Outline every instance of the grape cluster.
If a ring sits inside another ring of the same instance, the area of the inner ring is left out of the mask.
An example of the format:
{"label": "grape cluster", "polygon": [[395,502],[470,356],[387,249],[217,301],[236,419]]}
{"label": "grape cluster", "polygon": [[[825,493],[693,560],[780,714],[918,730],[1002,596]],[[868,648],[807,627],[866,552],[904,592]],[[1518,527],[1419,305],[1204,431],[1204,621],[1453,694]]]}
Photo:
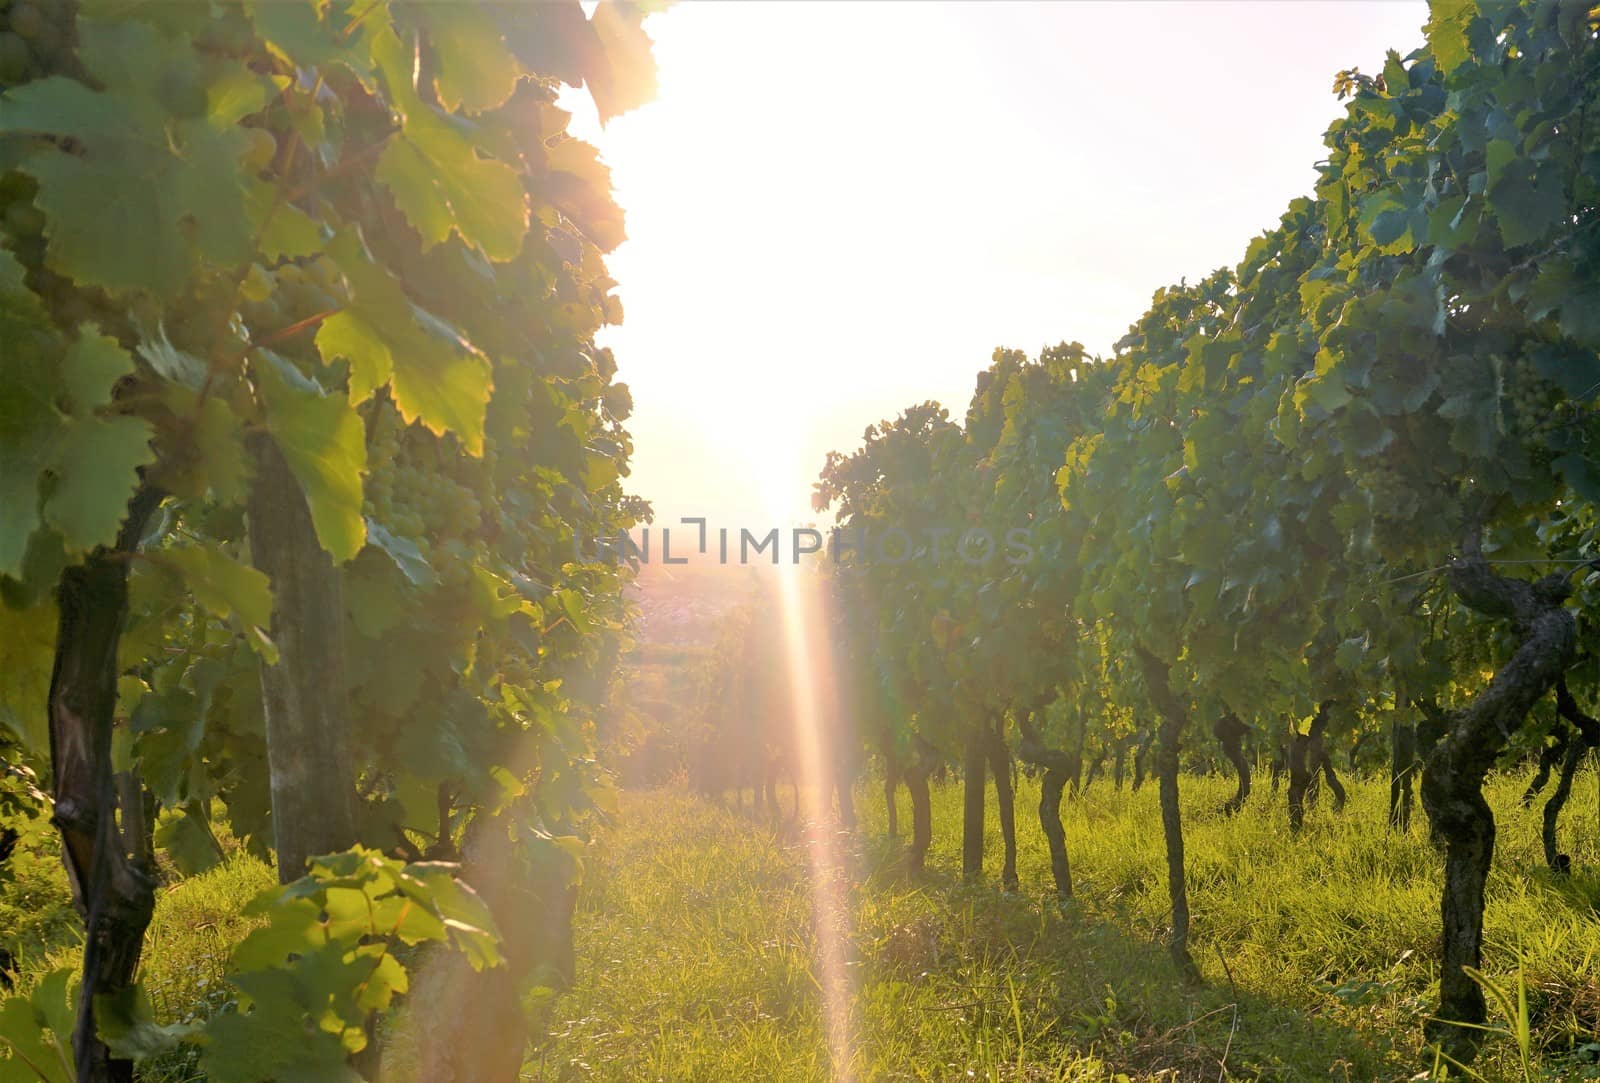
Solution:
{"label": "grape cluster", "polygon": [[370,419],[368,456],[371,472],[367,482],[365,511],[395,535],[412,541],[433,567],[446,587],[464,583],[472,566],[487,558],[487,545],[481,535],[483,507],[473,473],[483,474],[482,461],[451,463],[454,473],[441,467],[438,441],[424,433],[407,429],[394,405],[385,398],[375,403]]}
{"label": "grape cluster", "polygon": [[1410,479],[1392,463],[1384,461],[1376,464],[1357,479],[1358,484],[1368,496],[1375,515],[1379,519],[1401,522],[1409,521],[1417,514],[1420,504],[1420,498]]}
{"label": "grape cluster", "polygon": [[242,8],[236,5],[228,5],[216,10],[196,36],[194,45],[201,51],[230,57],[244,57],[253,55],[257,48],[257,42],[249,19]]}
{"label": "grape cluster", "polygon": [[0,173],[0,243],[12,253],[25,270],[27,285],[41,298],[59,326],[70,329],[84,323],[95,323],[102,332],[122,337],[128,332],[126,313],[111,303],[101,290],[79,286],[70,279],[47,268],[44,264],[46,215],[34,203],[36,186],[33,180],[21,172]]}
{"label": "grape cluster", "polygon": [[75,0],[0,0],[0,91],[71,68],[75,20],[77,7]]}
{"label": "grape cluster", "polygon": [[442,472],[426,469],[410,462],[402,462],[394,466],[387,481],[394,524],[401,533],[411,537],[445,539],[460,538],[475,532],[480,522],[481,508],[477,495],[470,489]]}
{"label": "grape cluster", "polygon": [[1532,363],[1523,358],[1510,365],[1506,378],[1503,400],[1507,424],[1513,432],[1535,443],[1543,443],[1571,420],[1573,404],[1565,399],[1557,386],[1540,376]]}
{"label": "grape cluster", "polygon": [[42,268],[45,248],[44,228],[46,224],[44,213],[32,202],[37,187],[32,179],[20,172],[0,173],[0,237],[25,269],[36,271]]}
{"label": "grape cluster", "polygon": [[273,348],[282,351],[292,351],[295,344],[310,346],[315,328],[308,322],[344,305],[345,289],[336,267],[328,259],[317,259],[306,263],[286,263],[269,272],[258,270],[252,273],[265,280],[270,292],[263,300],[247,301],[241,306],[241,316],[252,338],[257,341],[300,325],[306,325],[302,336],[297,336],[293,343],[275,342]]}

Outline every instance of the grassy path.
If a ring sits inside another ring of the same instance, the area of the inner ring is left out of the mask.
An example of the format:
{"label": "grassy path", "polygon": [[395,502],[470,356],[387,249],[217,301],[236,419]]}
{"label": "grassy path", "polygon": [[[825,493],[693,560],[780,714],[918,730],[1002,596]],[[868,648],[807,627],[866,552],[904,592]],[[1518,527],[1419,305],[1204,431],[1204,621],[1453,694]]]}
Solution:
{"label": "grassy path", "polygon": [[[1386,783],[1354,781],[1344,812],[1314,809],[1299,840],[1289,838],[1283,800],[1262,788],[1238,818],[1217,811],[1232,788],[1224,779],[1184,779],[1195,945],[1208,985],[1197,992],[1178,988],[1160,942],[1167,911],[1154,786],[1120,794],[1100,784],[1062,808],[1079,902],[1062,910],[1048,895],[1048,855],[1033,812],[1038,787],[1024,779],[1018,801],[1021,895],[958,884],[960,793],[954,785],[934,792],[935,840],[928,879],[911,883],[899,873],[899,847],[883,839],[881,798],[865,797],[863,830],[837,839],[847,858],[835,874],[846,912],[836,926],[849,976],[847,1077],[856,1080],[1230,1080],[1401,1080],[1425,1068],[1416,1043],[1432,992],[1438,865],[1419,816],[1410,836],[1385,831]],[[807,849],[799,834],[676,792],[629,794],[618,825],[596,839],[579,923],[580,985],[559,1003],[550,1038],[527,1067],[530,1079],[823,1080],[833,1077],[817,965],[819,939]],[[1600,1017],[1600,934],[1593,774],[1579,777],[1562,838],[1579,874],[1562,883],[1542,871],[1538,811],[1516,807],[1523,779],[1498,779],[1489,792],[1502,824],[1487,919],[1490,975],[1514,982],[1520,952],[1532,1009],[1538,1071],[1563,1079],[1600,1078],[1586,1062]],[[1522,1078],[1513,1042],[1496,1037],[1477,1068],[1491,1080]],[[989,844],[991,875],[998,874],[998,834]]]}

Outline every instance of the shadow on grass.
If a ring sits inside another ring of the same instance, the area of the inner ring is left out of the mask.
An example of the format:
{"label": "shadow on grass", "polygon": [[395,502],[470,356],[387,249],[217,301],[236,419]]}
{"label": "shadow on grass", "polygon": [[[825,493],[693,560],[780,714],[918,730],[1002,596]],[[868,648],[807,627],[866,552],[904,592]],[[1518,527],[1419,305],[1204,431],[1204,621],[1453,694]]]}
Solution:
{"label": "shadow on grass", "polygon": [[1195,988],[1181,984],[1164,944],[1133,936],[1088,904],[1058,900],[1053,892],[1007,893],[992,881],[968,883],[941,862],[912,877],[905,868],[903,840],[858,837],[858,870],[873,896],[917,900],[917,905],[888,906],[877,927],[860,930],[862,983],[943,980],[963,995],[922,1011],[952,1011],[976,1036],[985,1030],[1009,1043],[1009,1063],[1044,1066],[1059,1058],[1062,1047],[1099,1058],[1107,1077],[1121,1072],[1134,1079],[1209,1080],[1404,1080],[1420,1069],[1383,1036],[1349,1026],[1236,984],[1221,956],[1203,942],[1193,945],[1208,982]]}

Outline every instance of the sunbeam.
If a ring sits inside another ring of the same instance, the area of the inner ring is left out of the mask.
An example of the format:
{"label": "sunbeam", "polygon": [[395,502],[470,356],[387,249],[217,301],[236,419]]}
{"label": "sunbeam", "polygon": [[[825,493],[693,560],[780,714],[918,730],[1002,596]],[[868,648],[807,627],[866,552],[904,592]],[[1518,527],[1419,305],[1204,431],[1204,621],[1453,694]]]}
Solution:
{"label": "sunbeam", "polygon": [[827,627],[820,609],[820,594],[802,568],[785,564],[776,573],[790,701],[789,722],[794,728],[792,746],[798,755],[798,785],[809,801],[799,825],[809,861],[816,948],[816,979],[820,991],[834,1080],[848,1083],[853,1077],[854,1039],[851,1014],[852,987],[848,953],[850,921],[846,888],[849,874],[831,804],[831,768],[835,762],[830,723],[834,684],[828,653],[818,641]]}

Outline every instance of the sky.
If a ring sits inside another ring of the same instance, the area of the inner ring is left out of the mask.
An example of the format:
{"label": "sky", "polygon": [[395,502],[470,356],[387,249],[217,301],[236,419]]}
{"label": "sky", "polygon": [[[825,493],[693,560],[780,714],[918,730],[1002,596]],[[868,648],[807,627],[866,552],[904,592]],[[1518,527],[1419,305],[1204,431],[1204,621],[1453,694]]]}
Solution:
{"label": "sky", "polygon": [[660,76],[657,100],[600,128],[585,95],[566,94],[575,132],[599,146],[627,219],[628,240],[608,259],[626,321],[601,333],[635,399],[632,490],[654,503],[660,527],[687,515],[754,532],[817,520],[809,494],[828,451],[858,448],[865,427],[930,398],[963,418],[975,376],[999,345],[1029,351],[1073,339],[1106,354],[1162,286],[1238,262],[1251,238],[1274,225],[1291,198],[1312,193],[1323,131],[1342,108],[1329,89],[1340,68],[1378,72],[1390,47],[1404,54],[1422,42],[1422,0],[1181,0],[816,3],[688,0],[648,19]]}

